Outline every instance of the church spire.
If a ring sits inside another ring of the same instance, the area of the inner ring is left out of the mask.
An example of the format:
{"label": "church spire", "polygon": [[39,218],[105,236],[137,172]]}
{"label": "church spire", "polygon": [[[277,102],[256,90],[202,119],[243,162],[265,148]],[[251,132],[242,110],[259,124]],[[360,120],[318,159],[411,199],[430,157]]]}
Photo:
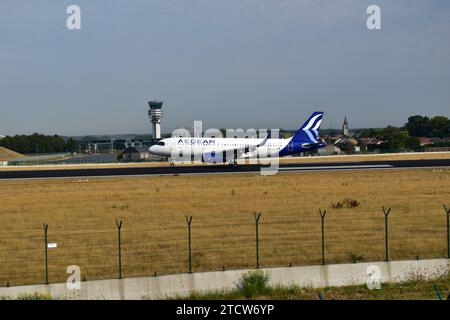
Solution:
{"label": "church spire", "polygon": [[347,118],[345,115],[344,121],[342,127],[342,134],[344,137],[348,137],[349,135],[349,128]]}

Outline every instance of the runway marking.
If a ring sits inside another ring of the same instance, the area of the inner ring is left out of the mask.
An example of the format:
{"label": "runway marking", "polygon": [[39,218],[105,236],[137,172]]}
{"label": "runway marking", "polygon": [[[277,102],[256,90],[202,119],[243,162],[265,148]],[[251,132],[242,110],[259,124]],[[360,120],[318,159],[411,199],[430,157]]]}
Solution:
{"label": "runway marking", "polygon": [[281,167],[278,169],[282,171],[285,170],[287,171],[292,170],[322,170],[326,170],[347,169],[357,169],[378,168],[394,168],[394,166],[392,165],[344,165],[342,166],[318,166],[298,167]]}
{"label": "runway marking", "polygon": [[[303,166],[281,167],[277,169],[280,174],[308,172],[356,171],[373,170],[400,170],[423,169],[450,169],[450,165],[423,166],[397,166],[394,164],[353,164],[355,165],[347,164],[343,165],[317,165]],[[209,172],[181,172],[165,173],[163,172],[153,173],[109,174],[107,173],[103,175],[94,174],[66,176],[14,177],[6,178],[2,178],[0,173],[0,181],[25,180],[40,180],[63,179],[90,179],[113,178],[140,177],[163,176],[179,176],[214,175],[243,174],[254,174],[259,172],[259,170],[253,170],[243,171],[228,171],[224,170]]]}

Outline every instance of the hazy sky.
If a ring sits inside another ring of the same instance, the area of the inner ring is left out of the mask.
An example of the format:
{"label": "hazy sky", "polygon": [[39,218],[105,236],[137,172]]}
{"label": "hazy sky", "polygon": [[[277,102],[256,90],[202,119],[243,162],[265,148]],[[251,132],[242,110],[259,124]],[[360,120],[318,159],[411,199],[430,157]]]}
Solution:
{"label": "hazy sky", "polygon": [[[249,128],[297,128],[312,111],[326,111],[324,128],[339,127],[345,114],[349,117],[350,127],[374,127],[403,124],[410,114],[443,115],[450,116],[450,1],[446,0],[111,0],[0,0],[0,134],[30,133],[35,132],[70,135],[150,132],[146,101],[157,96],[164,100],[163,133],[180,126],[193,127],[193,120],[204,120],[204,127]],[[82,30],[69,31],[66,27],[66,8],[72,4],[80,5],[82,12]],[[370,31],[366,28],[367,8],[371,4],[379,4],[382,10],[382,30]]]}

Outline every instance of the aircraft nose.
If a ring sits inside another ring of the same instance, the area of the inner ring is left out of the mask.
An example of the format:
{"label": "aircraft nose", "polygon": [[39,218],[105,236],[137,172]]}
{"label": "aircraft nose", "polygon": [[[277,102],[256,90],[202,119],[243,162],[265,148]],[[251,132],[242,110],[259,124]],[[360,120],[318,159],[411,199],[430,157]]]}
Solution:
{"label": "aircraft nose", "polygon": [[157,147],[156,146],[152,146],[149,148],[149,152],[152,153],[156,153],[157,149]]}

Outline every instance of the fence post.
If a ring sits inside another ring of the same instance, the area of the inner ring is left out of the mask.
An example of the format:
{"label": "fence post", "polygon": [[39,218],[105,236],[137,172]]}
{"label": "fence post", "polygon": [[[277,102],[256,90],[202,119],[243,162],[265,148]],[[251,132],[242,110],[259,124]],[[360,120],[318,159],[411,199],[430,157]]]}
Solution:
{"label": "fence post", "polygon": [[382,208],[384,213],[385,219],[385,260],[386,262],[389,261],[388,240],[388,216],[391,210],[391,207],[387,208],[387,209],[383,206]]}
{"label": "fence post", "polygon": [[325,265],[325,245],[324,228],[324,222],[327,210],[321,211],[323,210],[319,209],[319,213],[321,218],[321,239],[322,265]]}
{"label": "fence post", "polygon": [[48,224],[44,223],[43,222],[44,233],[45,251],[45,284],[49,284],[48,273]]}
{"label": "fence post", "polygon": [[259,221],[261,216],[261,212],[258,213],[254,212],[253,214],[255,219],[256,235],[256,269],[259,269],[260,265],[259,264]]}
{"label": "fence post", "polygon": [[444,203],[444,208],[446,213],[447,223],[447,256],[449,260],[450,258],[450,223],[449,219],[450,215],[450,208],[447,208],[445,204]]}
{"label": "fence post", "polygon": [[192,216],[186,216],[186,221],[188,225],[188,253],[189,269],[189,273],[192,273],[192,254],[191,235],[191,230]]}
{"label": "fence post", "polygon": [[443,300],[442,294],[441,293],[438,287],[434,284],[432,286],[439,300]]}
{"label": "fence post", "polygon": [[122,279],[122,264],[121,245],[121,229],[123,221],[121,220],[117,220],[117,219],[115,220],[116,224],[118,233],[118,274],[119,274],[118,278],[121,279]]}

